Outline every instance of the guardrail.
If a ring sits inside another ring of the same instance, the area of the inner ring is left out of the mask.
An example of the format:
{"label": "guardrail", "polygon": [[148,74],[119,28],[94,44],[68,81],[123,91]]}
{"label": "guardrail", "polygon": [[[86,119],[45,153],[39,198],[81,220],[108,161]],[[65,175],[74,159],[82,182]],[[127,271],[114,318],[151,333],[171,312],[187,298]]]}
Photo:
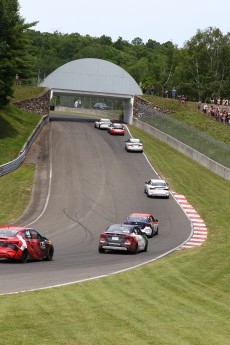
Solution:
{"label": "guardrail", "polygon": [[0,176],[2,176],[18,168],[22,163],[26,157],[27,154],[30,148],[33,143],[44,125],[48,122],[49,122],[49,115],[45,115],[39,123],[35,129],[30,136],[20,152],[17,158],[12,161],[7,163],[0,166]]}
{"label": "guardrail", "polygon": [[205,167],[209,170],[213,172],[227,180],[230,180],[230,169],[218,163],[199,152],[169,135],[157,129],[152,126],[141,121],[133,117],[133,125],[138,128],[148,133],[153,136],[157,139],[166,143],[177,150]]}

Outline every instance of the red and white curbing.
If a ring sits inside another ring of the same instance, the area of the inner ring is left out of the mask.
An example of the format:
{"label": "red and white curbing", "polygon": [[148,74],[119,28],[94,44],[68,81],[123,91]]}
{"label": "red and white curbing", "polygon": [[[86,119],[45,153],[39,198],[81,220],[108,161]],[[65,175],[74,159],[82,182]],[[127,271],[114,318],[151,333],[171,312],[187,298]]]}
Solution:
{"label": "red and white curbing", "polygon": [[193,228],[193,234],[191,238],[179,248],[179,250],[184,249],[188,249],[192,248],[196,246],[200,246],[207,238],[207,228],[204,222],[199,215],[195,210],[188,202],[184,196],[173,192],[172,193],[174,197],[183,209],[185,213],[186,213],[192,224]]}

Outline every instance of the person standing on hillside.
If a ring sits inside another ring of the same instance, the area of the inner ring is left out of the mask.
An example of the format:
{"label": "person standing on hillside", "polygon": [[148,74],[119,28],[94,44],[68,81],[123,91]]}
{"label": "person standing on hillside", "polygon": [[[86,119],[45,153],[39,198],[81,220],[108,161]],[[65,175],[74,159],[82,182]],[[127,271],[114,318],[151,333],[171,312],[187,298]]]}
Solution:
{"label": "person standing on hillside", "polygon": [[16,85],[20,85],[21,83],[20,82],[20,78],[18,74],[16,74],[15,79],[15,81]]}
{"label": "person standing on hillside", "polygon": [[172,89],[171,95],[172,93],[172,98],[175,99],[176,97],[176,90],[175,85]]}

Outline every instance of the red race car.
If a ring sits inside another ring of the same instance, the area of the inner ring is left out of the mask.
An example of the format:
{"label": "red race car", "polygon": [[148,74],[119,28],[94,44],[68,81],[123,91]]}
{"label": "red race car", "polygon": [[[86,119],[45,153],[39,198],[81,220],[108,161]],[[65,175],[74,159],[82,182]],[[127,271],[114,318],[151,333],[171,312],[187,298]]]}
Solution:
{"label": "red race car", "polygon": [[124,135],[125,133],[124,126],[122,124],[118,123],[115,123],[111,125],[108,129],[108,133],[116,135]]}
{"label": "red race car", "polygon": [[42,260],[50,261],[53,259],[54,249],[53,245],[50,240],[45,237],[41,235],[35,230],[31,228],[20,227],[16,226],[0,226],[0,259],[6,259],[15,260],[25,264],[29,260]]}

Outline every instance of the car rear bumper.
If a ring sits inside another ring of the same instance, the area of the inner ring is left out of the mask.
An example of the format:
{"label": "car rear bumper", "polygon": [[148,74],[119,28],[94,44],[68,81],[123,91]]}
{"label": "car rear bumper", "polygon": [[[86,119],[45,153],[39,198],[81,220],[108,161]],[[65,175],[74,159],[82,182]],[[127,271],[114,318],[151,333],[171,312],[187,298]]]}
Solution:
{"label": "car rear bumper", "polygon": [[113,250],[122,251],[126,251],[127,253],[128,249],[126,247],[109,245],[104,245],[106,246],[99,247],[105,250]]}
{"label": "car rear bumper", "polygon": [[170,193],[168,192],[170,191],[164,190],[157,190],[151,191],[151,189],[148,193],[149,196],[156,197],[163,197],[168,198]]}
{"label": "car rear bumper", "polygon": [[107,250],[118,251],[128,252],[132,252],[136,249],[132,246],[131,246],[123,244],[118,244],[110,243],[112,244],[107,243],[106,244],[100,245],[99,244],[99,249]]}
{"label": "car rear bumper", "polygon": [[143,148],[137,148],[129,147],[128,146],[127,151],[138,152],[143,152]]}
{"label": "car rear bumper", "polygon": [[104,124],[100,124],[99,127],[101,129],[108,129],[109,127],[109,125]]}

